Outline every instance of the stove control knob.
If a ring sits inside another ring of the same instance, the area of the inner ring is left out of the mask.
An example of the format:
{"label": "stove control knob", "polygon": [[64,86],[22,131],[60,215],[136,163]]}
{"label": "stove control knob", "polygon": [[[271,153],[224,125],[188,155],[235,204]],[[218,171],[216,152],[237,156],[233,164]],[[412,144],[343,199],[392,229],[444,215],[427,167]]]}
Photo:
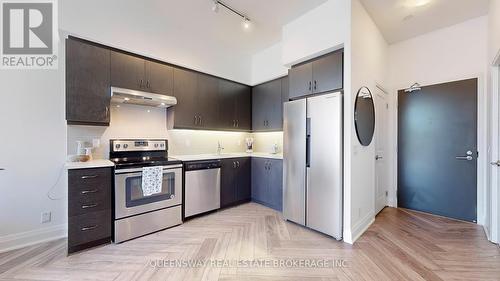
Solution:
{"label": "stove control knob", "polygon": [[115,147],[117,149],[118,149],[122,146],[120,144],[116,144]]}
{"label": "stove control knob", "polygon": [[162,147],[163,149],[164,145],[163,143],[159,145],[161,146],[159,147]]}
{"label": "stove control knob", "polygon": [[155,146],[153,147],[158,148],[158,144],[157,143],[153,145]]}
{"label": "stove control knob", "polygon": [[123,147],[123,148],[127,149],[128,148],[128,144],[124,144]]}

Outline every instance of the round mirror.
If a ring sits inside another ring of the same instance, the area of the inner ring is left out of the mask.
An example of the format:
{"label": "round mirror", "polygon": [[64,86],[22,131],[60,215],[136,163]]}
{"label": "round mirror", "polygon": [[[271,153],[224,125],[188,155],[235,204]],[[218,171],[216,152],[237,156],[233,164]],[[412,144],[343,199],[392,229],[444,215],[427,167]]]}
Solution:
{"label": "round mirror", "polygon": [[356,98],[354,116],[355,123],[355,127],[358,139],[362,146],[369,146],[373,138],[375,126],[375,111],[373,99],[372,95],[370,91],[367,87],[363,87],[358,90]]}

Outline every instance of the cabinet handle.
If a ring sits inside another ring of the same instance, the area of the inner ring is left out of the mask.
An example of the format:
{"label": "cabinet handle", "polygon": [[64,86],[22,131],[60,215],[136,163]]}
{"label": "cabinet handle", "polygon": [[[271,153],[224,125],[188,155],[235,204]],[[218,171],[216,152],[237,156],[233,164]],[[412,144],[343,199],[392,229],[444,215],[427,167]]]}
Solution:
{"label": "cabinet handle", "polygon": [[194,119],[194,125],[197,125],[197,117],[195,114]]}
{"label": "cabinet handle", "polygon": [[238,129],[239,125],[239,120],[236,120],[236,126]]}
{"label": "cabinet handle", "polygon": [[83,195],[92,193],[96,193],[100,190],[96,189],[92,189],[94,190],[87,190],[81,191],[82,196]]}
{"label": "cabinet handle", "polygon": [[84,175],[86,176],[81,176],[81,179],[91,179],[96,178],[99,176],[97,175]]}
{"label": "cabinet handle", "polygon": [[81,231],[87,231],[95,229],[99,226],[97,225],[92,225],[94,226],[83,227],[82,226]]}
{"label": "cabinet handle", "polygon": [[236,162],[233,161],[233,168],[236,168]]}
{"label": "cabinet handle", "polygon": [[140,79],[140,88],[143,88],[143,79]]}
{"label": "cabinet handle", "polygon": [[83,205],[81,207],[82,209],[86,209],[93,208],[97,207],[98,205],[96,202],[95,204]]}
{"label": "cabinet handle", "polygon": [[149,79],[146,83],[146,87],[149,88],[150,88],[151,85]]}
{"label": "cabinet handle", "polygon": [[236,161],[237,165],[237,168],[241,167],[240,166],[240,162],[238,161]]}
{"label": "cabinet handle", "polygon": [[107,105],[105,108],[105,113],[106,119],[109,115],[109,108]]}
{"label": "cabinet handle", "polygon": [[197,117],[199,118],[199,125],[202,126],[203,125],[203,121],[202,116]]}
{"label": "cabinet handle", "polygon": [[312,87],[312,83],[313,82],[309,81],[309,86],[308,90],[311,91]]}
{"label": "cabinet handle", "polygon": [[317,90],[317,82],[318,81],[314,80],[314,90]]}

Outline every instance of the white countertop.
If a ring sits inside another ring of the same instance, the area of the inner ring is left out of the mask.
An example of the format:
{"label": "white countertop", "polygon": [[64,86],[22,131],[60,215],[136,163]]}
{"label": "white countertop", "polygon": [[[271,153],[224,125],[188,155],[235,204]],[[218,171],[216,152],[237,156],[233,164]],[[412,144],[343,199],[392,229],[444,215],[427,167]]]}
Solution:
{"label": "white countertop", "polygon": [[109,167],[113,167],[114,163],[112,161],[104,159],[94,159],[96,160],[92,160],[85,162],[66,162],[65,167],[65,168],[69,170],[72,169],[79,169],[96,168]]}
{"label": "white countertop", "polygon": [[248,153],[242,152],[244,153],[231,153],[213,154],[209,154],[187,155],[176,155],[168,156],[182,161],[194,161],[201,160],[222,159],[232,158],[251,157],[255,157],[273,159],[283,159],[283,155],[281,154],[262,153],[256,152],[252,153]]}

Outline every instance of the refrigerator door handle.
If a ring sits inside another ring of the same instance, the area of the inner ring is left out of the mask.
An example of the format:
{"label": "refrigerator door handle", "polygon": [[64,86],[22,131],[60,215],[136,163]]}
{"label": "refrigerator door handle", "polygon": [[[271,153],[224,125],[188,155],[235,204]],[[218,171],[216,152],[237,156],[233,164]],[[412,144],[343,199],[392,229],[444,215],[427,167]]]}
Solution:
{"label": "refrigerator door handle", "polygon": [[311,118],[307,118],[306,121],[306,167],[310,167],[311,143],[311,130],[310,126],[311,122]]}

